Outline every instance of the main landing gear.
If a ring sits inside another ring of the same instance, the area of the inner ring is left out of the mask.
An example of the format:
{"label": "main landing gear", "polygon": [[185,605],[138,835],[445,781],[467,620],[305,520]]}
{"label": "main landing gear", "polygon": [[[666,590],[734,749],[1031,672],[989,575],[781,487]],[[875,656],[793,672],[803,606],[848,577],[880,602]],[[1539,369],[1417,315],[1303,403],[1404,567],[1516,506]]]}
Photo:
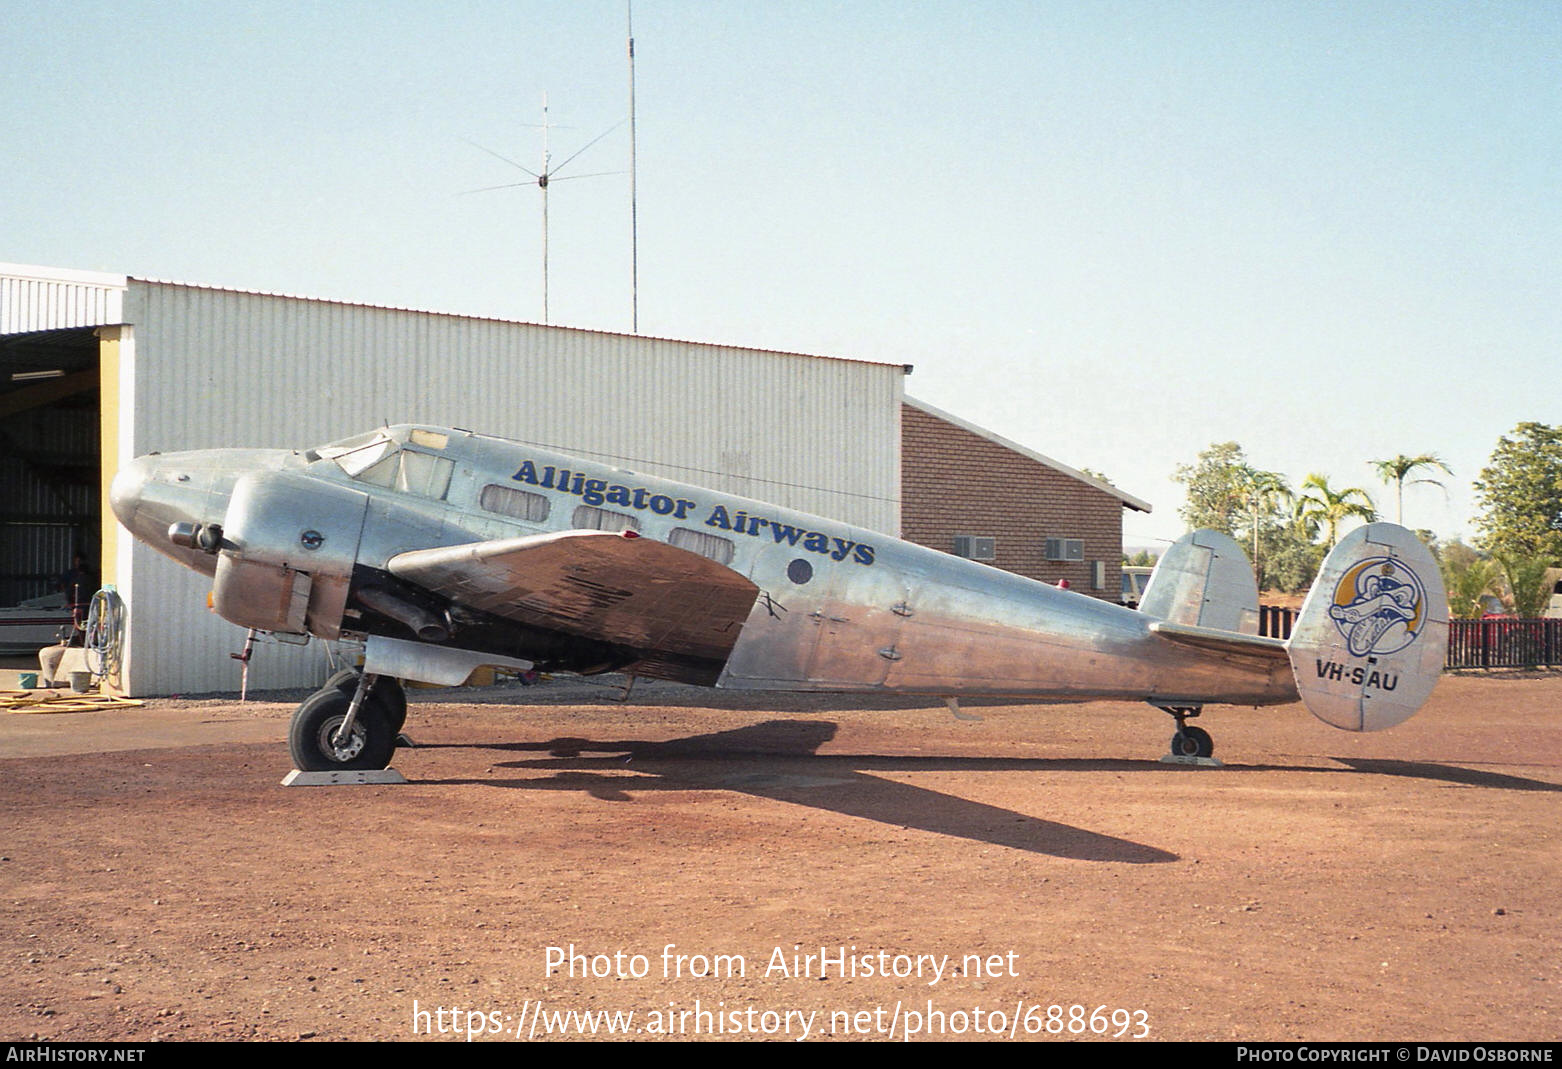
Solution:
{"label": "main landing gear", "polygon": [[349,771],[385,769],[390,763],[407,713],[405,694],[397,680],[347,670],[338,673],[300,705],[293,716],[289,734],[290,752],[296,767],[302,771]]}
{"label": "main landing gear", "polygon": [[1188,725],[1186,721],[1201,714],[1201,706],[1162,706],[1161,709],[1177,721],[1177,729],[1171,740],[1169,756],[1176,759],[1208,759],[1208,763],[1213,763],[1213,740],[1209,733],[1199,727]]}

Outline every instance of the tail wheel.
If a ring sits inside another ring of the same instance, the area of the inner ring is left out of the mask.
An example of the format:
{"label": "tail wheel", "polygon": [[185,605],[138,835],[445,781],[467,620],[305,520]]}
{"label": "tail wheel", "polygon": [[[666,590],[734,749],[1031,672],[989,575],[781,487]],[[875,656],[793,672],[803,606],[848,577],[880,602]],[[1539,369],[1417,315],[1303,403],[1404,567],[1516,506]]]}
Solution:
{"label": "tail wheel", "polygon": [[1174,756],[1185,757],[1211,757],[1213,752],[1213,740],[1209,733],[1198,727],[1189,725],[1181,728],[1173,735],[1171,742],[1171,752]]}
{"label": "tail wheel", "polygon": [[294,714],[289,733],[290,752],[296,767],[303,771],[379,770],[387,767],[394,753],[396,732],[392,731],[381,708],[366,701],[359,710],[350,733],[345,739],[336,739],[350,706],[352,698],[334,687],[317,692],[301,704]]}

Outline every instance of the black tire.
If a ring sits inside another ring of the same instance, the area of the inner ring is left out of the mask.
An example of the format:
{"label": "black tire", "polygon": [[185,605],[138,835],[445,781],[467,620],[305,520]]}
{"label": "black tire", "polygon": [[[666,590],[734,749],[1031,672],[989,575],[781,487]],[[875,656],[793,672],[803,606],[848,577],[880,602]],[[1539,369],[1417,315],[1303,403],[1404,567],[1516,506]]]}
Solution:
{"label": "black tire", "polygon": [[1211,758],[1213,752],[1213,741],[1209,733],[1195,726],[1187,726],[1175,733],[1171,742],[1171,751],[1174,756]]}
{"label": "black tire", "polygon": [[[407,716],[407,703],[404,689],[398,680],[392,677],[380,676],[371,689],[368,701],[379,707],[394,736],[402,732]],[[352,669],[344,669],[332,675],[322,689],[333,688],[347,695],[350,700],[356,691],[359,672]]]}
{"label": "black tire", "polygon": [[405,690],[396,678],[381,675],[376,682],[371,692],[374,699],[381,709],[393,736],[400,734],[406,722],[408,711]]}
{"label": "black tire", "polygon": [[292,757],[297,768],[303,771],[379,770],[388,766],[395,750],[396,732],[390,730],[382,710],[373,703],[365,702],[355,719],[351,740],[343,747],[334,746],[331,739],[345,718],[352,699],[337,688],[320,690],[303,702],[295,712],[290,728],[289,743]]}

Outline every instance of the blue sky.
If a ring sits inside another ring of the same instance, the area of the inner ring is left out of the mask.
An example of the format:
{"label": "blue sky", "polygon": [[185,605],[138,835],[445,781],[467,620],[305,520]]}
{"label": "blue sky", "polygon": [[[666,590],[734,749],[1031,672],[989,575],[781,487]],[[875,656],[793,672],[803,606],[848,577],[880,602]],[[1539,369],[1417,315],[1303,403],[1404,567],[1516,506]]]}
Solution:
{"label": "blue sky", "polygon": [[[1170,475],[1212,442],[1238,440],[1257,466],[1367,488],[1393,512],[1367,461],[1400,453],[1440,452],[1455,470],[1447,495],[1428,486],[1407,491],[1407,521],[1446,536],[1474,534],[1472,482],[1501,435],[1523,419],[1562,422],[1562,3],[737,2],[636,0],[641,333],[916,365],[907,392],[1074,466],[1101,471],[1156,510],[1125,519],[1130,543],[1177,536],[1182,492]],[[623,0],[558,3],[0,3],[0,21],[14,58],[0,74],[0,259],[528,320],[541,319],[541,208],[535,187],[468,194],[527,176],[469,142],[539,170],[545,92],[556,165],[627,115]],[[628,180],[622,173],[550,186],[550,320],[565,325],[626,331],[631,327]],[[628,129],[621,126],[578,157],[561,176],[627,169]]]}

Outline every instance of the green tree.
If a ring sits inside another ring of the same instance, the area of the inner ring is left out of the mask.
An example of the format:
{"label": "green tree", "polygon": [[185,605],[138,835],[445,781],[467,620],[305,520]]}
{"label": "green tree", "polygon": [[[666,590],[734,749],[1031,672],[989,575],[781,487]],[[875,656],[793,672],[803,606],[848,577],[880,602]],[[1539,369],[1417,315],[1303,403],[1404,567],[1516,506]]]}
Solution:
{"label": "green tree", "polygon": [[1351,518],[1358,518],[1370,522],[1378,517],[1370,497],[1364,489],[1353,487],[1337,490],[1329,487],[1327,477],[1313,472],[1301,483],[1301,491],[1295,499],[1297,515],[1309,532],[1327,531],[1326,548],[1331,549],[1337,544],[1340,524]]}
{"label": "green tree", "polygon": [[1477,523],[1485,533],[1484,544],[1496,556],[1516,558],[1544,557],[1554,563],[1562,558],[1562,429],[1537,422],[1521,422],[1510,437],[1502,436],[1487,465],[1473,486],[1484,510]]}
{"label": "green tree", "polygon": [[1502,586],[1502,576],[1497,563],[1461,541],[1455,541],[1434,547],[1446,589],[1450,613],[1456,619],[1479,619],[1485,611],[1483,600],[1486,596],[1500,594]]}
{"label": "green tree", "polygon": [[1441,458],[1431,452],[1410,457],[1402,454],[1388,460],[1376,460],[1371,462],[1377,471],[1380,481],[1395,485],[1396,499],[1396,522],[1403,525],[1403,489],[1407,479],[1412,485],[1429,484],[1445,489],[1442,483],[1430,478],[1408,479],[1416,470],[1439,470],[1449,475],[1453,474]]}
{"label": "green tree", "polygon": [[1550,587],[1546,580],[1551,558],[1542,556],[1530,557],[1506,556],[1498,560],[1506,577],[1515,614],[1522,619],[1534,619],[1540,617],[1547,605],[1550,594]]}
{"label": "green tree", "polygon": [[[1291,492],[1283,475],[1251,466],[1238,442],[1215,443],[1199,454],[1196,464],[1178,466],[1174,477],[1187,486],[1187,501],[1179,513],[1190,528],[1214,528],[1247,544],[1262,589],[1272,585],[1294,591],[1310,582],[1316,568],[1308,537],[1291,522]],[[1278,568],[1270,566],[1275,561],[1283,562]]]}
{"label": "green tree", "polygon": [[1275,517],[1289,511],[1293,501],[1293,495],[1288,483],[1279,473],[1249,468],[1245,473],[1243,489],[1248,499],[1249,522],[1252,552],[1255,562],[1262,558],[1260,539],[1261,527],[1272,526]]}
{"label": "green tree", "polygon": [[1179,465],[1173,477],[1187,486],[1187,501],[1179,513],[1190,529],[1211,528],[1232,535],[1242,527],[1247,505],[1246,484],[1251,468],[1240,445],[1234,441],[1212,445],[1200,453],[1194,465]]}
{"label": "green tree", "polygon": [[1313,545],[1301,527],[1293,522],[1269,528],[1262,536],[1264,565],[1261,588],[1293,593],[1307,589],[1315,578],[1323,557],[1322,547]]}

